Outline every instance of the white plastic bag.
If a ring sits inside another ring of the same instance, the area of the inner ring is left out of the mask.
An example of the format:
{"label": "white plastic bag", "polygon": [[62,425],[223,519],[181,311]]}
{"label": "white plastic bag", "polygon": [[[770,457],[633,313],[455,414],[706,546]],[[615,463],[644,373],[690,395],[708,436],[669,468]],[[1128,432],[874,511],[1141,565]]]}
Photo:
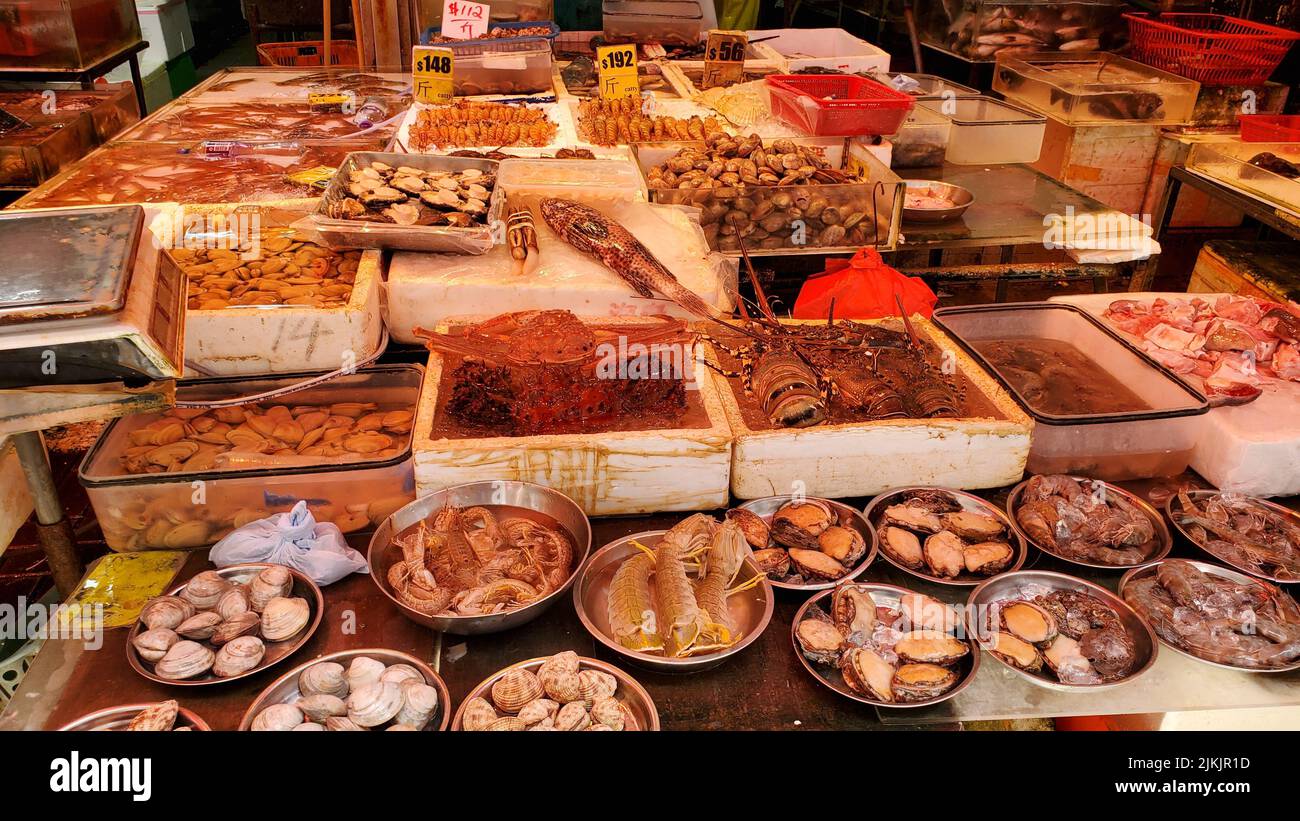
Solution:
{"label": "white plastic bag", "polygon": [[322,586],[332,583],[354,572],[367,572],[367,562],[361,554],[348,546],[340,529],[333,523],[317,523],[305,501],[299,501],[291,511],[252,522],[228,534],[211,548],[208,559],[218,567],[254,562],[266,562],[283,565],[300,571]]}

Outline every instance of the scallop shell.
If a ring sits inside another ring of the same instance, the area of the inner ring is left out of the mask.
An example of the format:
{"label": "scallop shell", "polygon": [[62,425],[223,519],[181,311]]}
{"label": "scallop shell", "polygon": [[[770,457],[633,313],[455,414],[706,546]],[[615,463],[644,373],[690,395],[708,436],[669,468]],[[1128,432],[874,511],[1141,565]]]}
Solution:
{"label": "scallop shell", "polygon": [[254,719],[251,725],[252,731],[285,731],[292,730],[303,723],[304,717],[302,712],[296,705],[283,703],[269,706],[260,712]]}
{"label": "scallop shell", "polygon": [[126,729],[132,731],[170,731],[173,727],[178,713],[179,707],[177,700],[167,700],[147,707],[135,716],[129,723]]}
{"label": "scallop shell", "polygon": [[231,587],[224,592],[217,601],[213,609],[224,620],[229,620],[238,615],[251,610],[250,595],[247,588],[241,585]]}
{"label": "scallop shell", "polygon": [[531,726],[548,719],[552,719],[558,712],[560,705],[554,700],[543,698],[539,698],[528,703],[520,710],[517,717],[527,725]]}
{"label": "scallop shell", "polygon": [[270,641],[282,641],[290,638],[302,630],[307,624],[310,618],[310,607],[305,599],[295,597],[291,598],[276,597],[269,600],[262,611],[261,630],[263,637]]}
{"label": "scallop shell", "polygon": [[320,662],[309,667],[300,674],[298,682],[299,692],[305,696],[320,694],[332,695],[341,699],[347,696],[349,692],[349,687],[343,666],[334,662]]}
{"label": "scallop shell", "polygon": [[499,717],[496,711],[488,701],[480,697],[475,697],[466,702],[463,709],[461,724],[465,731],[478,731],[485,730]]}
{"label": "scallop shell", "polygon": [[496,719],[483,729],[489,731],[522,731],[527,728],[517,717],[511,716],[505,716]]}
{"label": "scallop shell", "polygon": [[211,643],[218,646],[222,645],[238,637],[258,632],[261,622],[260,616],[252,610],[236,615],[218,626],[210,638]]}
{"label": "scallop shell", "polygon": [[547,696],[561,704],[566,704],[582,699],[580,674],[577,670],[557,669],[550,669],[539,677]]}
{"label": "scallop shell", "polygon": [[602,696],[597,697],[590,710],[591,720],[615,730],[623,730],[626,722],[626,715],[620,702],[611,696]]}
{"label": "scallop shell", "polygon": [[525,705],[543,695],[543,686],[535,674],[525,669],[517,669],[508,671],[492,685],[491,692],[492,701],[498,709],[511,714],[517,713]]}
{"label": "scallop shell", "polygon": [[200,610],[208,610],[213,608],[221,597],[230,588],[230,583],[216,571],[211,570],[201,572],[193,577],[180,592],[180,596],[191,603]]}
{"label": "scallop shell", "polygon": [[437,709],[439,702],[438,690],[422,681],[418,682],[410,680],[399,684],[403,697],[403,704],[395,718],[398,724],[409,725],[416,729],[422,729],[430,720]]}
{"label": "scallop shell", "polygon": [[591,723],[591,718],[582,702],[574,701],[561,707],[555,718],[555,726],[558,730],[567,731],[585,730]]}
{"label": "scallop shell", "polygon": [[425,681],[423,674],[413,666],[403,663],[399,663],[388,666],[379,677],[379,681],[390,681],[400,684],[405,681],[416,681],[422,683]]}
{"label": "scallop shell", "polygon": [[223,645],[217,652],[212,668],[213,673],[219,677],[226,678],[244,673],[257,667],[264,657],[266,648],[262,640],[255,636],[240,636]]}
{"label": "scallop shell", "polygon": [[214,663],[215,653],[208,648],[194,641],[183,640],[173,644],[155,666],[155,673],[164,679],[179,680],[194,678],[208,671]]}
{"label": "scallop shell", "polygon": [[386,668],[383,663],[369,657],[362,656],[353,659],[347,670],[346,677],[349,692],[353,692],[368,684],[378,682]]}
{"label": "scallop shell", "polygon": [[272,599],[286,596],[292,588],[293,580],[291,572],[283,566],[273,565],[262,570],[252,581],[249,585],[250,605],[254,611],[261,612]]}
{"label": "scallop shell", "polygon": [[330,717],[344,716],[348,713],[346,704],[342,698],[334,695],[323,693],[318,693],[299,699],[296,703],[298,707],[310,721],[322,721]]}
{"label": "scallop shell", "polygon": [[175,632],[183,638],[199,641],[210,639],[224,619],[218,614],[210,611],[197,613],[184,621],[176,627]]}
{"label": "scallop shell", "polygon": [[159,596],[149,600],[141,610],[139,620],[145,624],[148,629],[164,628],[173,630],[197,611],[193,604],[186,600],[175,596]]}
{"label": "scallop shell", "polygon": [[324,723],[326,730],[333,731],[362,731],[365,729],[354,722],[351,718],[344,716],[326,718]]}
{"label": "scallop shell", "polygon": [[613,696],[617,689],[618,683],[615,677],[607,673],[596,670],[583,670],[578,674],[580,695],[586,707],[590,710],[597,699],[603,696]]}
{"label": "scallop shell", "polygon": [[349,718],[358,725],[364,727],[376,727],[393,719],[401,709],[404,701],[401,687],[393,682],[377,681],[353,690],[346,702]]}
{"label": "scallop shell", "polygon": [[156,628],[139,633],[131,642],[141,658],[148,662],[155,663],[159,661],[173,645],[180,641],[180,637],[172,630],[164,628]]}

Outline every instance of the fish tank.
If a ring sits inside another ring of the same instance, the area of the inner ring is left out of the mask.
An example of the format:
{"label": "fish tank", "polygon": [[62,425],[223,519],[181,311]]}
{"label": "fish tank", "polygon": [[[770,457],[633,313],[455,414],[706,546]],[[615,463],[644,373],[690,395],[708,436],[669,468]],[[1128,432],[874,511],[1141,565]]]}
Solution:
{"label": "fish tank", "polygon": [[9,128],[0,127],[0,186],[14,188],[34,187],[56,175],[60,169],[81,158],[93,148],[96,142],[93,120],[84,112],[69,112],[50,115],[33,115]]}
{"label": "fish tank", "polygon": [[1120,0],[1090,0],[1086,2],[1045,2],[1041,0],[1022,0],[1018,2],[986,2],[982,0],[921,0],[916,11],[920,38],[927,44],[971,61],[986,62],[996,60],[999,54],[1021,55],[1042,51],[1059,51],[1074,53],[1115,49],[1127,33],[1120,16],[1126,7]]}
{"label": "fish tank", "polygon": [[88,67],[141,39],[141,32],[133,0],[0,0],[0,68],[78,70]]}
{"label": "fish tank", "polygon": [[1200,87],[1198,83],[1107,52],[1076,53],[1042,52],[1025,56],[1009,56],[1004,53],[998,57],[992,88],[1010,99],[1070,125],[1086,125],[1128,123],[1152,125],[1176,125],[1190,121]]}
{"label": "fish tank", "polygon": [[1188,169],[1217,180],[1228,186],[1300,215],[1300,143],[1244,143],[1235,142],[1210,142],[1194,144],[1186,162]]}

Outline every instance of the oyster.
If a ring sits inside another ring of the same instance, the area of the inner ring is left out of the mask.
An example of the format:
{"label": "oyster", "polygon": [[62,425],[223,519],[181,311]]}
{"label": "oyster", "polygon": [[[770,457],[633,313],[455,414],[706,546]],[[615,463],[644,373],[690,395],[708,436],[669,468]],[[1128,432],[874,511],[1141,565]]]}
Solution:
{"label": "oyster", "polygon": [[834,664],[846,646],[845,635],[833,624],[820,618],[804,618],[795,630],[795,636],[805,656],[816,663]]}
{"label": "oyster", "polygon": [[140,633],[132,640],[132,644],[141,658],[148,662],[155,663],[159,661],[173,645],[180,641],[180,636],[174,631],[164,628],[155,628]]}
{"label": "oyster", "polygon": [[256,612],[248,611],[236,615],[218,625],[209,640],[215,645],[219,646],[241,636],[252,634],[257,632],[261,624],[261,618]]}
{"label": "oyster", "polygon": [[736,521],[750,546],[756,551],[767,548],[770,540],[770,530],[768,525],[761,517],[749,510],[741,508],[734,508],[726,512],[726,518]]}
{"label": "oyster", "polygon": [[1079,643],[1065,635],[1059,634],[1042,654],[1048,666],[1062,683],[1074,685],[1089,685],[1101,683],[1102,679],[1089,660],[1083,653]]}
{"label": "oyster", "polygon": [[212,667],[215,657],[214,652],[203,645],[193,641],[184,640],[173,644],[155,666],[155,674],[162,678],[172,680],[184,680],[194,678],[205,673]]}
{"label": "oyster", "polygon": [[259,713],[253,720],[250,727],[254,731],[289,731],[303,723],[304,717],[302,711],[295,705],[282,703],[270,705]]}
{"label": "oyster", "polygon": [[261,662],[265,654],[265,645],[257,636],[243,636],[234,639],[222,646],[216,654],[212,669],[215,675],[223,678],[235,676],[253,669]]}
{"label": "oyster", "polygon": [[988,644],[988,649],[991,654],[1016,668],[1032,672],[1038,671],[1042,665],[1042,657],[1034,646],[1013,635],[1004,632],[1000,632],[993,635]]}
{"label": "oyster", "polygon": [[962,510],[958,512],[945,513],[940,516],[943,529],[954,533],[962,538],[974,541],[984,541],[992,539],[1004,532],[1004,526],[999,520],[991,516],[971,511]]}
{"label": "oyster", "polygon": [[790,548],[788,552],[795,569],[801,574],[808,578],[827,580],[837,579],[845,574],[846,568],[833,558],[818,550],[813,550],[797,548]]}
{"label": "oyster", "polygon": [[177,700],[167,700],[147,707],[135,716],[128,724],[126,729],[130,731],[168,731],[172,729],[178,714],[179,706]]}
{"label": "oyster", "polygon": [[841,584],[832,595],[831,618],[838,629],[848,637],[857,637],[859,643],[872,634],[876,623],[876,605],[868,591],[861,586],[850,584]]}
{"label": "oyster", "polygon": [[343,699],[337,696],[323,693],[317,693],[298,700],[296,704],[309,720],[316,722],[320,722],[332,716],[345,716],[348,712],[346,704]]}
{"label": "oyster", "polygon": [[[529,670],[520,668],[508,671],[493,684],[491,690],[492,700],[497,709],[509,713],[516,713],[526,704],[543,696],[545,691],[541,682],[536,674]],[[579,696],[581,696],[581,683],[579,679]]]}
{"label": "oyster", "polygon": [[349,691],[348,685],[343,666],[335,662],[321,662],[307,668],[300,674],[298,684],[300,693],[306,696],[321,694],[332,695],[341,698],[345,697]]}
{"label": "oyster", "polygon": [[346,701],[348,712],[347,717],[361,727],[376,727],[393,719],[401,709],[404,703],[402,688],[395,682],[376,681],[352,691]]}
{"label": "oyster", "polygon": [[183,638],[199,641],[209,640],[223,620],[221,616],[214,612],[209,611],[195,614],[177,626],[175,632]]}
{"label": "oyster", "polygon": [[967,655],[970,651],[969,645],[949,634],[931,630],[918,630],[903,635],[895,644],[894,651],[903,662],[941,664],[948,665]]}
{"label": "oyster", "polygon": [[890,556],[909,569],[918,570],[924,566],[924,558],[922,546],[917,536],[902,527],[894,526],[886,526],[881,533],[881,546]]}
{"label": "oyster", "polygon": [[834,525],[822,532],[818,538],[819,548],[825,553],[847,567],[855,564],[866,553],[867,547],[865,539],[859,532],[851,528]]}
{"label": "oyster", "polygon": [[909,593],[900,597],[900,609],[905,618],[905,624],[915,628],[946,633],[954,632],[961,623],[961,617],[956,608],[922,594]]}
{"label": "oyster", "polygon": [[1017,601],[1002,605],[1000,612],[1000,619],[1003,630],[1024,641],[1036,645],[1049,643],[1056,637],[1058,630],[1055,620],[1049,612],[1035,604],[1025,601]]}
{"label": "oyster", "polygon": [[753,551],[752,556],[759,569],[769,577],[780,580],[789,575],[791,568],[791,561],[788,553],[784,548],[778,547],[774,548],[766,548]]}
{"label": "oyster", "polygon": [[957,684],[959,678],[956,672],[946,667],[928,663],[909,663],[899,667],[895,673],[892,686],[895,697],[901,702],[914,702],[927,700],[943,694]]}
{"label": "oyster", "polygon": [[965,547],[963,555],[966,570],[971,573],[981,575],[994,575],[1006,569],[1011,564],[1015,554],[1014,550],[1009,543],[998,541],[985,541]]}
{"label": "oyster", "polygon": [[860,647],[855,647],[846,651],[841,661],[841,670],[845,683],[854,691],[873,699],[892,703],[896,699],[892,688],[896,669],[875,651]]}
{"label": "oyster", "polygon": [[310,620],[310,608],[306,599],[277,597],[267,602],[263,611],[261,621],[262,636],[269,641],[282,641],[290,638],[300,632]]}
{"label": "oyster", "polygon": [[773,514],[771,524],[771,536],[774,541],[784,546],[812,550],[819,549],[818,538],[826,529],[835,524],[837,520],[834,512],[829,503],[817,499],[787,502]]}
{"label": "oyster", "polygon": [[947,531],[942,531],[928,537],[925,541],[923,549],[926,564],[936,575],[947,578],[955,578],[961,574],[965,568],[965,561],[964,557],[965,545],[959,537]]}
{"label": "oyster", "polygon": [[896,504],[886,508],[883,513],[884,521],[889,524],[915,531],[927,533],[936,533],[943,528],[939,516],[923,508],[909,504]]}

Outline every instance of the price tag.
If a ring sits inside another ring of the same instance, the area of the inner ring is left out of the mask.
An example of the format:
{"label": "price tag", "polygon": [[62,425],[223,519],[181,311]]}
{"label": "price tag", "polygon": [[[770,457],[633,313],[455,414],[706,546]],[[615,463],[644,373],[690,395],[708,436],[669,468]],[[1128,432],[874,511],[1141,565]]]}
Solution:
{"label": "price tag", "polygon": [[310,109],[315,112],[336,112],[351,113],[351,108],[354,102],[354,95],[350,92],[344,93],[308,93],[308,101]]}
{"label": "price tag", "polygon": [[721,85],[729,85],[740,81],[743,77],[743,66],[748,43],[747,35],[739,30],[710,30],[707,40],[705,54],[705,63],[702,82],[705,89]]}
{"label": "price tag", "polygon": [[488,3],[466,2],[462,0],[444,0],[440,32],[445,37],[461,40],[474,39],[486,33],[490,17],[490,7]]}
{"label": "price tag", "polygon": [[443,104],[450,102],[453,96],[453,84],[454,54],[450,48],[431,46],[415,46],[413,50],[413,93],[416,100],[424,103]]}
{"label": "price tag", "polygon": [[622,44],[600,47],[597,51],[597,62],[599,74],[600,96],[606,99],[618,99],[640,96],[640,86],[638,76],[636,50],[635,44]]}

